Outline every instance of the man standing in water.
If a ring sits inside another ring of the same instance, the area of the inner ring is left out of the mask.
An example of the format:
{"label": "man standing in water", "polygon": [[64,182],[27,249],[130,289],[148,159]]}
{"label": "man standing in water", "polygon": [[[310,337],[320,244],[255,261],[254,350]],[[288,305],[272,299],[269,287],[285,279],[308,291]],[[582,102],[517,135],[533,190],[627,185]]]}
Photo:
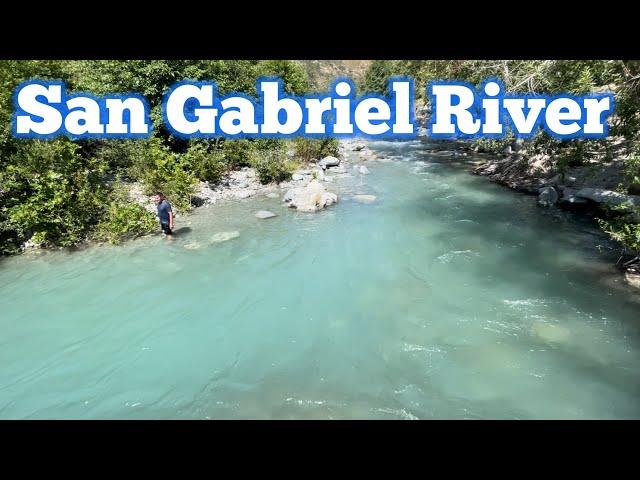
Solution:
{"label": "man standing in water", "polygon": [[172,235],[172,231],[174,227],[174,218],[171,205],[163,194],[158,193],[154,196],[154,200],[157,206],[157,213],[160,223],[163,232],[167,235]]}

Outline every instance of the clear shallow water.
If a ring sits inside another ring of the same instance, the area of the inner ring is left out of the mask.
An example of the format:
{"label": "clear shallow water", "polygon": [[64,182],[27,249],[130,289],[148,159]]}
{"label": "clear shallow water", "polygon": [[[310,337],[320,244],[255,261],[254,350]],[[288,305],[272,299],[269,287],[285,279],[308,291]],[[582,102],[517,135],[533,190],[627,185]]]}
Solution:
{"label": "clear shallow water", "polygon": [[[536,207],[534,199],[470,175],[446,153],[431,151],[432,145],[418,141],[403,143],[376,142],[373,146],[396,162],[367,164],[372,174],[337,180],[329,189],[340,193],[341,202],[318,214],[299,214],[264,196],[198,210],[192,217],[178,217],[177,226],[191,228],[169,244],[160,236],[135,241],[119,247],[96,247],[73,253],[57,252],[0,261],[0,418],[426,418],[640,418],[640,296],[625,285],[612,266],[616,254],[587,218]],[[375,194],[378,202],[367,206],[349,199],[353,193]],[[220,243],[210,241],[213,234],[238,230],[239,237]],[[252,215],[259,209],[273,210],[279,217],[260,221]]]}

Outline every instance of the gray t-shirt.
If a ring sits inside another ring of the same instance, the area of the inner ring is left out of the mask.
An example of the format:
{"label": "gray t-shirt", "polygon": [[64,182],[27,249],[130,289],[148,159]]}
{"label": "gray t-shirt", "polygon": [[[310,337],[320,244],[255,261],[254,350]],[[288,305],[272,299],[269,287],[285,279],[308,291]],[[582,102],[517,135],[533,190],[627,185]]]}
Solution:
{"label": "gray t-shirt", "polygon": [[160,223],[165,224],[170,224],[170,214],[172,211],[170,203],[165,199],[160,202],[157,207],[157,211]]}

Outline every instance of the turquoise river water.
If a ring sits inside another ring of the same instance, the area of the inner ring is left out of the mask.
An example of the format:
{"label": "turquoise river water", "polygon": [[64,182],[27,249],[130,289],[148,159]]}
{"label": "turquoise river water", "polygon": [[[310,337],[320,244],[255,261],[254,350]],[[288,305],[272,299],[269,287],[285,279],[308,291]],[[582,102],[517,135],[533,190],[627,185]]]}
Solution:
{"label": "turquoise river water", "polygon": [[[170,242],[158,235],[115,246],[98,246],[76,251],[14,257],[0,261],[0,418],[213,419],[441,419],[640,418],[640,299],[615,270],[616,252],[588,218],[556,209],[537,208],[534,197],[522,195],[469,174],[464,164],[423,139],[409,142],[374,142],[370,146],[392,162],[367,162],[371,174],[337,179],[328,186],[340,195],[340,202],[317,214],[298,213],[263,195],[200,209],[176,222],[183,232]],[[358,193],[377,195],[375,203],[362,205],[351,198]],[[253,214],[265,208],[279,216],[261,221]],[[240,235],[221,243],[216,234],[235,231]]]}

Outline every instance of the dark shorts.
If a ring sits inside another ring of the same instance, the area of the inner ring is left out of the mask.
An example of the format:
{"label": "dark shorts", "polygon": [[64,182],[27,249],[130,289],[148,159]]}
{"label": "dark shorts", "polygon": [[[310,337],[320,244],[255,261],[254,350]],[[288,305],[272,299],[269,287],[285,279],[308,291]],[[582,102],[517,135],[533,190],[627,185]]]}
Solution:
{"label": "dark shorts", "polygon": [[169,225],[170,224],[167,224],[161,223],[161,226],[163,233],[168,235],[172,234],[172,231]]}

